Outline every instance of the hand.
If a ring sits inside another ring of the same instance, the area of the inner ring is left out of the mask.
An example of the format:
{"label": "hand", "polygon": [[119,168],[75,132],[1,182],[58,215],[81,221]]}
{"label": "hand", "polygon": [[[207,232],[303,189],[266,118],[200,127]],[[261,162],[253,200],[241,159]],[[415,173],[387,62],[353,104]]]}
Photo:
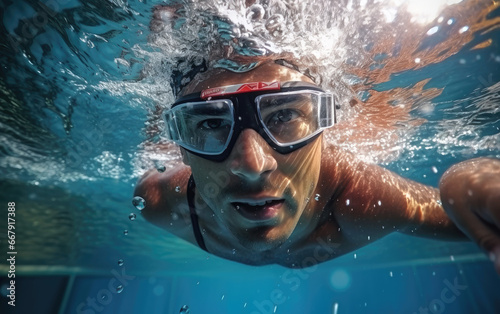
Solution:
{"label": "hand", "polygon": [[500,160],[483,158],[479,158],[460,163],[455,165],[445,172],[440,181],[440,187],[441,199],[444,209],[460,230],[487,252],[489,257],[495,264],[496,271],[500,274]]}

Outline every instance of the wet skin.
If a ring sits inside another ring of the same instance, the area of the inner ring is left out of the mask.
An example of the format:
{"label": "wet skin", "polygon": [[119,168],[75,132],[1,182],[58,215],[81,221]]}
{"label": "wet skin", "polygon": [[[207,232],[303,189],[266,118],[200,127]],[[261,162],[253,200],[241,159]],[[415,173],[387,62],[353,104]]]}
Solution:
{"label": "wet skin", "polygon": [[[500,240],[498,233],[500,222],[500,202],[484,204],[462,196],[471,189],[485,199],[500,199],[500,161],[491,159],[475,159],[475,166],[481,169],[488,169],[483,176],[476,175],[474,186],[465,185],[459,190],[452,183],[457,176],[467,183],[471,175],[470,164],[457,165],[443,176],[440,192],[447,196],[444,205],[448,214],[443,209],[439,190],[407,179],[376,165],[363,163],[351,154],[332,145],[326,146],[321,135],[314,141],[288,154],[281,154],[274,151],[258,133],[247,128],[239,136],[228,158],[222,162],[210,161],[182,149],[183,163],[161,173],[154,169],[146,173],[137,184],[135,195],[145,198],[147,206],[142,212],[147,220],[196,245],[191,223],[186,195],[188,179],[192,172],[196,183],[195,204],[204,240],[209,252],[224,258],[251,265],[278,264],[289,267],[305,267],[334,258],[357,249],[395,231],[412,235],[453,240],[464,240],[466,234],[488,252],[498,250],[500,255]],[[249,72],[241,74],[220,70],[209,72],[186,87],[184,94],[197,92],[207,88],[259,81],[310,81],[310,79],[291,69],[268,62]],[[478,217],[472,226],[465,217]],[[486,188],[480,184],[481,180],[489,180]],[[455,224],[449,217],[458,217]],[[487,224],[488,232],[481,231]],[[482,211],[477,213],[479,205]]]}

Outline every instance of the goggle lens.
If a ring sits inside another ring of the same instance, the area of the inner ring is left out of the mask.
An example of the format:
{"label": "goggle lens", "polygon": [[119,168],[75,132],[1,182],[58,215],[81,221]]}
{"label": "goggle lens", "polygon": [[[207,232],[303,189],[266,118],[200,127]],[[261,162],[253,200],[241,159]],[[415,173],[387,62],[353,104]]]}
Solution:
{"label": "goggle lens", "polygon": [[187,103],[179,105],[168,112],[165,116],[166,123],[169,128],[170,138],[185,148],[208,154],[217,154],[224,150],[230,140],[234,123],[234,119],[232,103],[227,100],[222,100],[218,101],[210,101]]}
{"label": "goggle lens", "polygon": [[299,141],[310,136],[320,129],[318,122],[318,95],[313,93],[303,92],[292,92],[280,94],[264,95],[258,97],[259,111],[261,121],[264,123],[266,131],[277,143],[285,145]]}

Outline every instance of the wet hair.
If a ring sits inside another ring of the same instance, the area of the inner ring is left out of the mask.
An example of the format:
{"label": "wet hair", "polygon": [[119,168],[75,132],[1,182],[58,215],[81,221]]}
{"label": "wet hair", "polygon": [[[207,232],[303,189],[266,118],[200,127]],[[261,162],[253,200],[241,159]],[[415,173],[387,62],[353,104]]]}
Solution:
{"label": "wet hair", "polygon": [[[208,10],[203,6],[198,6],[194,3],[177,3],[157,5],[153,7],[150,28],[149,42],[165,53],[165,57],[161,59],[159,67],[157,63],[153,66],[155,71],[159,71],[168,78],[173,95],[176,99],[185,87],[198,75],[212,69],[222,69],[239,73],[247,72],[264,63],[271,62],[284,66],[299,72],[311,79],[316,83],[321,80],[319,75],[314,75],[310,69],[317,69],[317,63],[310,59],[310,55],[298,59],[294,53],[276,47],[257,33],[246,31],[242,34],[242,25],[237,21],[230,18],[221,12]],[[255,8],[251,6],[253,2],[248,0],[245,5],[252,13]]]}
{"label": "wet hair", "polygon": [[[248,63],[244,63],[231,60],[224,60],[226,64],[230,63],[238,65],[234,67],[220,66],[220,62],[211,67],[208,66],[208,62],[204,59],[200,64],[196,64],[185,59],[177,60],[177,67],[172,71],[170,83],[175,98],[179,97],[183,90],[196,76],[201,75],[201,76],[211,68],[213,69],[217,68],[235,72],[247,72],[265,63],[271,62],[294,70],[308,77],[314,82],[316,82],[315,77],[310,72],[309,68],[302,69],[293,61],[281,57],[275,58],[269,56],[266,58],[257,58],[253,60],[253,62]],[[180,66],[181,64],[185,65],[187,63],[191,65],[184,71],[180,70]],[[252,61],[247,59],[246,62]],[[246,70],[241,70],[243,68]]]}
{"label": "wet hair", "polygon": [[[206,72],[208,69],[207,62],[204,58],[200,64],[196,64],[185,59],[181,59],[177,61],[177,66],[172,70],[170,82],[171,89],[176,99],[179,96],[182,90],[191,82],[194,77],[200,73]],[[185,71],[180,70],[180,65],[188,62],[191,66]]]}
{"label": "wet hair", "polygon": [[287,67],[292,69],[306,76],[316,83],[316,78],[312,75],[310,70],[309,68],[301,69],[295,62],[285,59],[277,59],[273,62],[279,65]]}

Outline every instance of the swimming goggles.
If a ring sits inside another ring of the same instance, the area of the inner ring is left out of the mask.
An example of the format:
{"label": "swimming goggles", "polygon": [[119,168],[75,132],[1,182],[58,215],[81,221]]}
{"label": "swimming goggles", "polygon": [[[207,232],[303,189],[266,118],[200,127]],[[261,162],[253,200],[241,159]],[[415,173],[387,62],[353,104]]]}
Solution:
{"label": "swimming goggles", "polygon": [[244,130],[249,128],[254,130],[263,137],[270,146],[281,154],[287,154],[310,143],[325,129],[335,125],[335,108],[333,94],[325,92],[316,85],[300,81],[281,82],[256,82],[212,88],[184,96],[177,100],[171,107],[162,113],[166,124],[166,135],[171,140],[192,153],[207,159],[215,161],[223,161],[228,157],[240,133]]}

